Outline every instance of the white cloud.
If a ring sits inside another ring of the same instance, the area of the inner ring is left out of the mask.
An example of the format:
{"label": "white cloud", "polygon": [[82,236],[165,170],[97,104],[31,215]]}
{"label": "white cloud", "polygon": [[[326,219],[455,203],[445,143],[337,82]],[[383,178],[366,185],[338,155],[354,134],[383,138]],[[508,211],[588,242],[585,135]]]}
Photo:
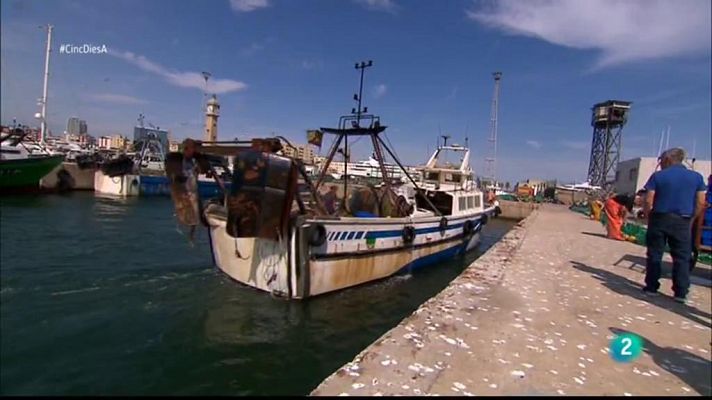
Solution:
{"label": "white cloud", "polygon": [[378,11],[395,12],[397,7],[393,0],[354,0],[358,3],[370,10]]}
{"label": "white cloud", "polygon": [[270,5],[268,0],[230,0],[231,7],[234,11],[241,12],[250,12],[259,9],[268,7]]}
{"label": "white cloud", "polygon": [[526,144],[536,149],[540,149],[542,146],[543,145],[539,142],[534,140],[528,140],[527,139]]}
{"label": "white cloud", "polygon": [[656,59],[685,55],[710,53],[710,15],[712,2],[708,0],[601,0],[595,1],[585,0],[500,0],[490,6],[467,11],[468,17],[485,25],[515,35],[534,37],[558,45],[580,49],[597,49],[600,54],[596,67],[610,66],[634,61]]}
{"label": "white cloud", "polygon": [[[159,75],[172,85],[181,87],[194,88],[202,91],[205,87],[205,82],[201,73],[197,72],[183,72],[170,70],[150,60],[143,56],[137,55],[131,52],[118,52],[110,50],[109,54],[133,64],[146,71]],[[227,79],[210,78],[208,82],[208,92],[218,94],[243,90],[248,87],[244,82]]]}
{"label": "white cloud", "polygon": [[265,50],[269,44],[275,41],[275,37],[267,37],[263,39],[253,42],[248,46],[242,49],[241,53],[246,56],[251,56],[255,54],[260,51]]}
{"label": "white cloud", "polygon": [[252,43],[251,45],[241,51],[242,55],[250,56],[265,48],[264,44],[258,43]]}
{"label": "white cloud", "polygon": [[581,150],[586,149],[590,147],[590,142],[586,141],[579,141],[565,140],[561,140],[561,145],[567,148],[575,150]]}
{"label": "white cloud", "polygon": [[134,97],[126,95],[107,93],[101,93],[99,94],[91,94],[87,96],[90,100],[107,103],[116,104],[133,105],[144,104],[148,103],[147,101]]}
{"label": "white cloud", "polygon": [[387,86],[384,84],[380,84],[376,86],[375,86],[373,90],[373,94],[375,98],[379,98],[385,95],[387,91]]}
{"label": "white cloud", "polygon": [[300,64],[298,65],[303,69],[307,70],[322,69],[323,67],[323,61],[319,60],[302,60]]}

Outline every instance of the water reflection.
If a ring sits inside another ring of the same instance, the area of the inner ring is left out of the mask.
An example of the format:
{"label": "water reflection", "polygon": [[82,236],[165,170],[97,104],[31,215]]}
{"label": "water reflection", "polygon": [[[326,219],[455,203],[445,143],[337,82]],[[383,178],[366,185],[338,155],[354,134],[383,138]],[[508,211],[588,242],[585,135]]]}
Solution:
{"label": "water reflection", "polygon": [[[212,266],[207,234],[200,229],[196,246],[191,249],[184,237],[175,232],[172,204],[168,198],[146,199],[95,198],[92,193],[79,193],[68,196],[48,196],[36,200],[37,207],[27,207],[27,199],[11,199],[11,207],[2,202],[0,290],[0,321],[2,325],[0,360],[0,394],[199,394],[234,395],[307,394],[318,383],[443,288],[476,256],[476,254],[377,282],[302,301],[286,301],[234,282]],[[512,226],[491,221],[481,247],[483,251]]]}

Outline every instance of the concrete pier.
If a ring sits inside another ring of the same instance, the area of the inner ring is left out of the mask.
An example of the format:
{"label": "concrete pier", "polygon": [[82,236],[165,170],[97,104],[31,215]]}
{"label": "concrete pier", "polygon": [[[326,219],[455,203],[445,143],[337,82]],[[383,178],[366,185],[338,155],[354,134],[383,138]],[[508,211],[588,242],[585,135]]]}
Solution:
{"label": "concrete pier", "polygon": [[[631,243],[607,240],[602,225],[561,206],[543,205],[470,266],[446,288],[319,385],[311,395],[711,395],[711,308],[709,266],[699,265],[690,290],[688,305],[673,302],[669,275],[670,259],[666,256],[668,276],[661,280],[661,296],[648,298],[641,291],[644,276],[645,248]],[[609,354],[610,339],[622,332],[634,333],[644,339],[644,350],[639,358],[629,363],[616,363]]]}

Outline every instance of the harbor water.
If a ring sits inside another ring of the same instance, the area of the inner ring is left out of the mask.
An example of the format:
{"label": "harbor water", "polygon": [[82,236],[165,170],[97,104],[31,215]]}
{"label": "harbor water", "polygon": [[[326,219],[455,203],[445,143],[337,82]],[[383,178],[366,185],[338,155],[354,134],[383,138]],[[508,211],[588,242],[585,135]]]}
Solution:
{"label": "harbor water", "polygon": [[70,395],[75,394],[273,395],[308,394],[316,385],[448,284],[464,267],[511,229],[513,222],[493,219],[486,227],[479,250],[450,262],[305,301],[284,301],[233,282],[213,266],[206,231],[200,229],[193,247],[176,224],[170,199],[161,197],[120,199],[100,198],[89,193],[35,197],[3,197],[0,202],[0,394]]}

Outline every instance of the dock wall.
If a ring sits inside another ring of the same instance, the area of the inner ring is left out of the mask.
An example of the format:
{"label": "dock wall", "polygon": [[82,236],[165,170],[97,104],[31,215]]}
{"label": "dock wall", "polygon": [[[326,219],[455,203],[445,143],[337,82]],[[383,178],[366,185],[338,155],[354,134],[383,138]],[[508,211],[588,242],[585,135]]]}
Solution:
{"label": "dock wall", "polygon": [[[606,239],[602,225],[559,205],[543,204],[441,291],[316,387],[311,395],[622,395],[707,396],[712,395],[711,281],[693,275],[687,305],[679,304],[672,300],[671,259],[665,255],[659,297],[649,297],[642,293],[645,268],[645,247],[628,242]],[[616,362],[611,355],[611,340],[624,332],[639,336],[643,345],[638,357],[627,363]],[[696,268],[711,269],[707,264]]]}

